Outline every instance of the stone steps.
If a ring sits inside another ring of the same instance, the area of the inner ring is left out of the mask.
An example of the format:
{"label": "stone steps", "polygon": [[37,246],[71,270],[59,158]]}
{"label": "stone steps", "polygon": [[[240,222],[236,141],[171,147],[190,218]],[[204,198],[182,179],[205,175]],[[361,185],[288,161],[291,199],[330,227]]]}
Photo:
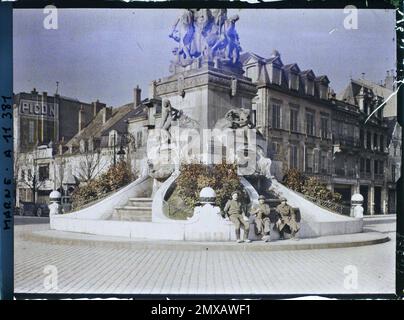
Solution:
{"label": "stone steps", "polygon": [[152,199],[150,198],[129,198],[128,203],[128,205],[135,206],[144,206],[151,207],[152,201]]}
{"label": "stone steps", "polygon": [[135,221],[151,221],[152,217],[152,198],[129,198],[127,205],[120,207],[116,207],[112,216],[112,220]]}

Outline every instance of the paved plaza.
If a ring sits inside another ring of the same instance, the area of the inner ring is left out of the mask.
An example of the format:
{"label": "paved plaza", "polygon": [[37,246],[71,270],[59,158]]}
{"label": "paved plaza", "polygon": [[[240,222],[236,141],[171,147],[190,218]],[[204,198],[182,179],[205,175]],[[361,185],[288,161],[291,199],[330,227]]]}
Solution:
{"label": "paved plaza", "polygon": [[271,251],[221,250],[181,249],[180,245],[177,250],[160,248],[121,247],[82,242],[74,244],[27,240],[26,233],[49,229],[46,220],[34,224],[31,220],[22,221],[17,219],[15,229],[15,292],[20,293],[96,293],[153,294],[283,294],[384,293],[395,293],[395,219],[367,219],[365,226],[366,231],[377,231],[388,235],[392,240],[384,243],[357,247],[328,249]]}

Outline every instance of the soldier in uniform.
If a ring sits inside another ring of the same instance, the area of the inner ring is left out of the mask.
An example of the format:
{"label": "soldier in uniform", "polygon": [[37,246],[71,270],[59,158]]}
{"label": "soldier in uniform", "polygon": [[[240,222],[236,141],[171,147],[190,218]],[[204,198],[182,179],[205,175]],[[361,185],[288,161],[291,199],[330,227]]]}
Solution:
{"label": "soldier in uniform", "polygon": [[224,209],[225,215],[226,213],[235,226],[235,231],[238,244],[244,241],[240,239],[240,227],[243,227],[244,231],[244,235],[243,238],[245,242],[252,242],[248,238],[249,226],[248,222],[244,220],[245,212],[244,208],[242,204],[238,199],[238,193],[233,191],[232,195],[232,199],[227,201]]}
{"label": "soldier in uniform", "polygon": [[279,218],[276,224],[280,234],[280,239],[284,239],[284,234],[285,232],[290,233],[292,238],[295,238],[296,233],[298,232],[300,227],[299,226],[296,220],[296,216],[292,207],[287,204],[287,202],[286,198],[282,197],[281,200],[281,204],[279,204],[276,208],[277,213],[278,211],[279,217]]}
{"label": "soldier in uniform", "polygon": [[257,205],[251,210],[251,214],[255,215],[255,223],[257,228],[258,234],[262,235],[262,240],[266,242],[270,241],[270,218],[269,218],[271,211],[269,205],[265,204],[265,197],[261,194],[258,199],[259,200],[259,204]]}

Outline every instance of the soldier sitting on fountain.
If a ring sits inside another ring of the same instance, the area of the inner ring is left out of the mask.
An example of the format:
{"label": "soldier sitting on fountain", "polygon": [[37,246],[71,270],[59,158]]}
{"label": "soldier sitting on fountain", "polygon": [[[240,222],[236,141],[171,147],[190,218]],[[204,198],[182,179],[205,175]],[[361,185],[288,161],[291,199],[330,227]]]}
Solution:
{"label": "soldier sitting on fountain", "polygon": [[298,232],[300,228],[298,224],[296,215],[292,207],[287,204],[287,198],[281,197],[281,203],[275,208],[279,215],[279,219],[276,223],[276,226],[279,231],[281,240],[284,239],[284,232],[291,234],[291,238],[295,238],[296,233]]}
{"label": "soldier sitting on fountain", "polygon": [[270,241],[270,217],[271,210],[269,206],[270,205],[265,204],[265,197],[261,194],[258,199],[259,200],[259,204],[252,208],[251,213],[251,214],[255,216],[255,217],[254,221],[257,228],[258,235],[262,235],[262,240],[266,242]]}
{"label": "soldier sitting on fountain", "polygon": [[242,226],[244,230],[243,238],[246,243],[252,242],[248,238],[249,226],[248,222],[244,220],[245,215],[245,211],[242,203],[238,199],[238,193],[233,191],[232,195],[232,199],[227,201],[224,209],[224,213],[228,215],[230,220],[232,221],[235,226],[235,230],[237,242],[238,243],[244,242],[240,238],[240,227]]}

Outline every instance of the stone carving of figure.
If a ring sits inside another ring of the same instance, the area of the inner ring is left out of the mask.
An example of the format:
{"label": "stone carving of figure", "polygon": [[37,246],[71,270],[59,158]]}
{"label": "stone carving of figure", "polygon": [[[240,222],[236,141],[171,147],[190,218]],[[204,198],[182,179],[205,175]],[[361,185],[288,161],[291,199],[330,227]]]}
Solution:
{"label": "stone carving of figure", "polygon": [[193,13],[190,9],[185,9],[182,14],[177,20],[174,25],[171,33],[169,36],[179,43],[179,47],[177,48],[176,53],[180,61],[187,60],[191,59],[191,52],[190,54],[192,40],[194,35],[194,23],[193,25],[194,19]]}
{"label": "stone carving of figure", "polygon": [[235,28],[235,25],[239,18],[237,14],[227,19],[227,9],[187,9],[182,12],[181,16],[177,19],[169,36],[178,42],[178,47],[173,50],[176,60],[172,62],[175,65],[186,66],[192,63],[194,59],[202,57],[203,60],[213,61],[217,58],[224,59],[236,64],[239,60],[239,55],[240,49],[239,38]]}
{"label": "stone carving of figure", "polygon": [[213,18],[209,9],[200,9],[195,11],[195,19],[194,17],[195,30],[194,39],[192,49],[192,55],[196,57],[201,55],[205,55],[208,47],[207,40],[206,38],[212,26]]}
{"label": "stone carving of figure", "polygon": [[177,119],[181,116],[182,112],[179,110],[172,107],[170,100],[167,100],[169,99],[163,101],[162,108],[162,115],[160,128],[165,130],[168,131],[171,127],[172,121],[178,120]]}
{"label": "stone carving of figure", "polygon": [[247,128],[251,128],[253,127],[253,123],[251,121],[250,116],[250,112],[248,109],[240,108],[235,108],[237,109],[232,109],[228,111],[222,119],[218,120],[218,121],[215,126],[216,128],[223,129],[229,128],[230,129],[237,129],[246,127]]}
{"label": "stone carving of figure", "polygon": [[226,20],[224,25],[226,41],[226,58],[234,63],[238,62],[239,60],[239,56],[241,49],[239,41],[239,37],[237,32],[235,28],[235,23],[239,20],[239,16],[238,15],[234,15]]}
{"label": "stone carving of figure", "polygon": [[272,175],[271,172],[271,164],[272,162],[270,158],[265,157],[264,152],[260,147],[257,147],[257,170],[259,174],[264,176],[269,179],[271,179]]}

